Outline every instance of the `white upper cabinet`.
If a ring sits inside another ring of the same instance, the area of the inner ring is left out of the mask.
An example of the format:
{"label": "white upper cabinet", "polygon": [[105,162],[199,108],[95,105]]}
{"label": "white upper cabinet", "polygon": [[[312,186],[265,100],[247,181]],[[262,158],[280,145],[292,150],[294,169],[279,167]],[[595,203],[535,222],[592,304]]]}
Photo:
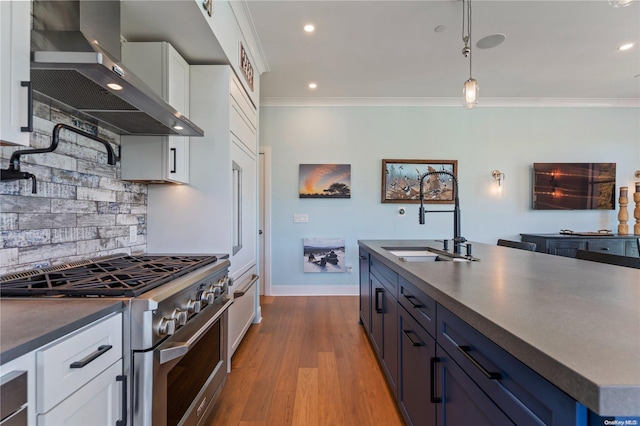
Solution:
{"label": "white upper cabinet", "polygon": [[[189,138],[177,136],[122,136],[122,179],[148,183],[189,183]],[[168,103],[180,113],[189,117],[189,65],[168,42],[129,42],[122,45],[122,63],[153,89]]]}
{"label": "white upper cabinet", "polygon": [[32,119],[32,112],[29,104],[30,94],[30,1],[0,1],[0,141],[11,144],[29,146],[30,140],[30,123]]}

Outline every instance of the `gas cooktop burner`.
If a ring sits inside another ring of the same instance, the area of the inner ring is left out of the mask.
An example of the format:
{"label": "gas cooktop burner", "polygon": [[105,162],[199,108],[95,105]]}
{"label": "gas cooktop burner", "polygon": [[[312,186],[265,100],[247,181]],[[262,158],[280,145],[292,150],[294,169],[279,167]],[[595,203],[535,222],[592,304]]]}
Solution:
{"label": "gas cooktop burner", "polygon": [[165,283],[218,260],[216,256],[135,256],[121,255],[119,256],[102,258],[56,267],[9,275],[0,277],[0,296],[62,296],[75,297],[98,296],[123,296],[134,297]]}

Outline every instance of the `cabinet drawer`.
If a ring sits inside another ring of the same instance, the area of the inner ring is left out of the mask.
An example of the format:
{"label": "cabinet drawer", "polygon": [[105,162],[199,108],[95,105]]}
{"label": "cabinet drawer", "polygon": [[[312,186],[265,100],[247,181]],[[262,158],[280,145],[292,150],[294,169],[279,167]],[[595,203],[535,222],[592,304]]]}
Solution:
{"label": "cabinet drawer", "polygon": [[625,255],[624,241],[620,240],[591,240],[587,242],[587,250],[592,251],[601,252],[605,252],[609,254],[621,255]]}
{"label": "cabinet drawer", "polygon": [[[66,337],[51,344],[36,352],[36,390],[37,410],[40,414],[46,412],[87,383],[122,357],[122,314],[120,313],[109,318],[89,325]],[[93,360],[81,366],[71,367],[74,362],[87,361],[90,356],[98,354],[98,348],[105,345],[112,347],[103,352]]]}
{"label": "cabinet drawer", "polygon": [[397,273],[392,270],[391,269],[372,257],[371,260],[370,273],[374,274],[379,280],[386,289],[397,299],[397,287],[398,277]]}
{"label": "cabinet drawer", "polygon": [[418,322],[431,336],[436,337],[436,305],[435,300],[428,296],[422,291],[412,284],[403,278],[399,276],[399,290],[398,299],[400,303]]}
{"label": "cabinet drawer", "polygon": [[519,425],[559,425],[576,424],[579,404],[567,395],[476,330],[444,308],[438,305],[437,318],[438,322],[438,332],[437,341],[449,355],[507,415],[514,422]]}

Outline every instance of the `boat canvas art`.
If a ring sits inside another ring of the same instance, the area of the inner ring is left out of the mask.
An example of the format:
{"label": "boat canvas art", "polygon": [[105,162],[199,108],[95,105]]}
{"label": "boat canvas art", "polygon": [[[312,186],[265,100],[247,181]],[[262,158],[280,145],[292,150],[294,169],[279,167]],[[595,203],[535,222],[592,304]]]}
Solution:
{"label": "boat canvas art", "polygon": [[345,272],[345,242],[344,238],[305,238],[303,244],[303,272]]}
{"label": "boat canvas art", "polygon": [[351,194],[351,164],[300,164],[299,169],[299,198],[350,198]]}

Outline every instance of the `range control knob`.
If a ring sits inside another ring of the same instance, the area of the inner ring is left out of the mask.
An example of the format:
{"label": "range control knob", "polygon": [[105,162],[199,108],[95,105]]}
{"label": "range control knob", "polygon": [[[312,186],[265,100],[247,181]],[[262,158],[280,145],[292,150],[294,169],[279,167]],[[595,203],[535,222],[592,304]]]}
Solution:
{"label": "range control knob", "polygon": [[188,317],[188,315],[186,311],[178,309],[175,309],[172,314],[172,318],[176,321],[176,325],[178,326],[182,326],[186,324]]}
{"label": "range control knob", "polygon": [[201,301],[207,304],[211,304],[214,302],[215,298],[215,294],[209,291],[203,291],[200,296],[200,301]]}
{"label": "range control knob", "polygon": [[201,302],[200,300],[196,300],[190,299],[185,305],[184,309],[189,313],[199,313],[201,309]]}
{"label": "range control knob", "polygon": [[214,298],[216,298],[220,296],[222,289],[221,287],[217,286],[216,285],[213,289]]}
{"label": "range control knob", "polygon": [[163,336],[172,335],[175,333],[176,325],[176,321],[174,318],[168,319],[163,317],[159,322],[157,328],[156,332],[158,336],[162,337]]}

